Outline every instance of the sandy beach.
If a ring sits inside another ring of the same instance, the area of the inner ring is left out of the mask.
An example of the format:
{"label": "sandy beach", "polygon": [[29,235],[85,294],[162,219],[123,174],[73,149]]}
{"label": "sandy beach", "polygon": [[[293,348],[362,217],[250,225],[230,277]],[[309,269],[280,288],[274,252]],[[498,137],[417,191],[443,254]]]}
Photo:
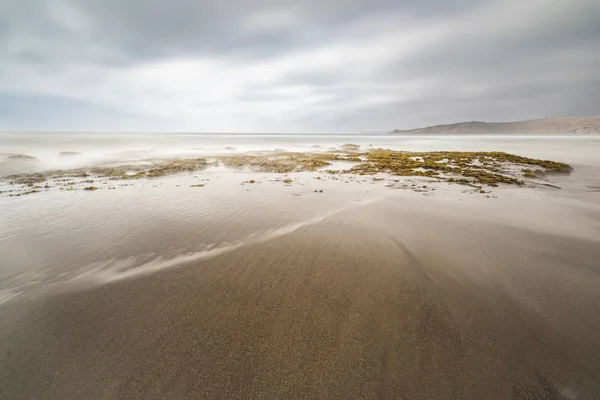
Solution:
{"label": "sandy beach", "polygon": [[215,0],[162,2],[138,0],[0,0],[0,400],[600,400],[600,22],[600,0],[435,0],[419,1]]}
{"label": "sandy beach", "polygon": [[600,211],[594,177],[597,166],[576,166],[572,175],[552,179],[563,189],[500,187],[484,195],[469,187],[409,179],[403,188],[393,181],[356,177],[348,183],[307,172],[286,174],[293,183],[284,184],[277,173],[244,173],[218,169],[143,181],[113,190],[38,193],[18,198],[3,197],[2,201],[0,339],[0,399],[217,399],[228,398],[251,399],[596,399],[600,394]]}

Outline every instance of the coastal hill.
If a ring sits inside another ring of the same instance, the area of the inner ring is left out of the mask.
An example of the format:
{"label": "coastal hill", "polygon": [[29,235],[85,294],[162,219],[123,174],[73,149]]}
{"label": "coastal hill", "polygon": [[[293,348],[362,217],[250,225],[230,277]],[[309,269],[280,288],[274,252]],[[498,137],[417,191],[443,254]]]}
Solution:
{"label": "coastal hill", "polygon": [[492,123],[476,121],[439,125],[407,130],[400,130],[396,129],[391,133],[436,133],[440,134],[485,133],[523,133],[527,134],[562,133],[600,133],[600,117],[562,117],[560,118],[551,118],[512,122],[492,122]]}

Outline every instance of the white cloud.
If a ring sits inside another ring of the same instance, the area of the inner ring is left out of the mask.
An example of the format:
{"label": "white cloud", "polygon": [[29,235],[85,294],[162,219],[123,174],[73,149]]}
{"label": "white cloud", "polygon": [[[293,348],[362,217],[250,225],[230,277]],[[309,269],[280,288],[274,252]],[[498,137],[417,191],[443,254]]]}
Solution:
{"label": "white cloud", "polygon": [[[433,112],[446,119],[453,117],[440,99],[459,101],[467,111],[470,98],[477,99],[520,85],[536,83],[550,86],[567,81],[579,84],[599,77],[597,71],[590,67],[599,57],[589,51],[591,44],[584,40],[579,46],[546,50],[529,58],[522,53],[498,55],[506,61],[484,68],[477,67],[483,58],[518,47],[521,37],[543,41],[544,35],[552,36],[551,25],[560,22],[560,15],[575,19],[584,7],[592,7],[584,0],[570,2],[576,9],[567,8],[565,0],[536,0],[529,2],[503,0],[472,8],[449,19],[439,16],[423,19],[411,19],[405,10],[357,16],[318,41],[279,50],[266,56],[246,59],[224,54],[202,52],[151,58],[125,63],[102,61],[123,59],[123,49],[88,37],[93,37],[94,18],[64,2],[52,2],[51,19],[67,30],[82,35],[73,39],[55,42],[39,36],[10,34],[5,42],[8,57],[0,62],[0,93],[68,99],[96,106],[138,119],[140,129],[152,130],[155,126],[148,122],[156,118],[170,122],[173,130],[230,131],[351,130],[382,129],[427,123]],[[284,29],[301,32],[303,27],[315,28],[299,8],[256,9],[239,28],[246,35],[272,33]],[[373,109],[388,110],[386,115],[371,116]],[[22,56],[35,51],[42,61]],[[362,113],[366,116],[358,126],[344,120],[357,121]],[[539,62],[550,63],[561,68],[545,68]],[[480,105],[473,104],[472,111],[481,113]],[[444,54],[447,59],[438,61],[436,54]],[[462,111],[454,116],[458,119],[469,112]],[[533,92],[529,99],[537,101],[537,95]],[[412,113],[408,118],[404,115],[407,109]],[[329,125],[313,122],[325,120]],[[507,101],[515,100],[505,93]],[[75,118],[64,114],[63,119]]]}
{"label": "white cloud", "polygon": [[48,12],[48,14],[52,20],[65,29],[74,34],[84,34],[90,31],[92,23],[91,19],[84,14],[71,3],[64,0],[45,0],[44,6]]}

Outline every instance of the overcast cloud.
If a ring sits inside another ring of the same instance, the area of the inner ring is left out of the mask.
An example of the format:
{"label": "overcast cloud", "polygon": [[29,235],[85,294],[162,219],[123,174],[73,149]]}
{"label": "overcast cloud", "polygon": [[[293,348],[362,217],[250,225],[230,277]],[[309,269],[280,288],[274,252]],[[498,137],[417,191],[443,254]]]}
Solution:
{"label": "overcast cloud", "polygon": [[0,0],[0,130],[81,130],[265,132],[329,132],[390,130],[466,120],[508,121],[543,117],[548,108],[550,116],[600,115],[600,0],[356,0],[258,1],[238,0],[144,0]]}

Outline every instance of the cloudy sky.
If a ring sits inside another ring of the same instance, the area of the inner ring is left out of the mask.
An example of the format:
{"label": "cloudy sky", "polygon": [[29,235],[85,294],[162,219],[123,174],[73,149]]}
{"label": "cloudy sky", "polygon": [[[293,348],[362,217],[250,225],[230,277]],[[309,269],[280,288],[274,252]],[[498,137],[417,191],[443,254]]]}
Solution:
{"label": "cloudy sky", "polygon": [[550,116],[578,115],[583,116],[600,115],[600,0],[169,0],[0,0],[0,130],[68,130],[270,132],[347,132],[387,130],[469,120],[505,121],[543,117],[548,108]]}

